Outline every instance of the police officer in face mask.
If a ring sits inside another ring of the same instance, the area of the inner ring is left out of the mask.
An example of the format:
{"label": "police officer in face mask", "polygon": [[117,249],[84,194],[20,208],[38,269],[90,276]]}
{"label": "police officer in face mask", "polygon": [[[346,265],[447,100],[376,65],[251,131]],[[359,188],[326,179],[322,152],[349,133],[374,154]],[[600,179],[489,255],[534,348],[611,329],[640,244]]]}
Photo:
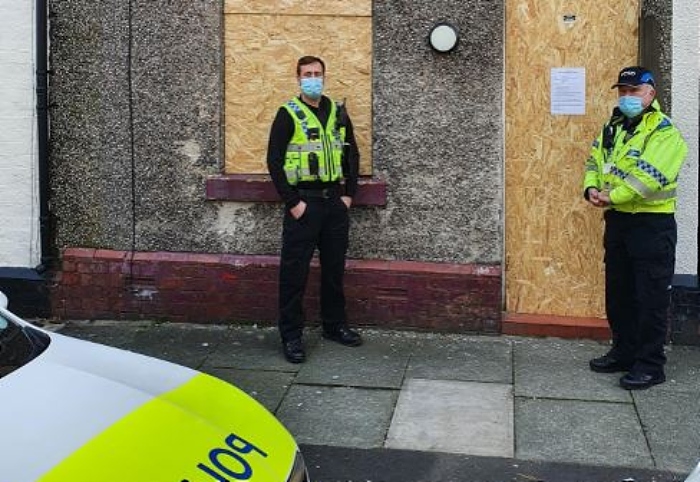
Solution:
{"label": "police officer in face mask", "polygon": [[618,105],[594,142],[585,165],[583,185],[585,199],[594,207],[604,209],[605,229],[604,237],[605,265],[606,312],[612,335],[612,346],[608,353],[589,362],[590,370],[603,373],[626,372],[619,380],[624,389],[643,389],[665,382],[664,366],[666,361],[664,346],[667,328],[667,311],[670,301],[670,287],[675,268],[676,224],[674,213],[676,208],[678,175],[687,153],[687,146],[678,130],[663,112],[656,98],[656,84],[652,73],[646,68],[634,66],[620,70],[617,83],[612,86],[618,90]]}
{"label": "police officer in face mask", "polygon": [[297,61],[297,78],[301,93],[280,107],[272,124],[268,147],[267,163],[269,172],[277,190],[284,202],[284,217],[279,277],[279,328],[285,357],[289,362],[300,363],[306,360],[302,337],[304,319],[302,303],[312,257],[318,247],[321,267],[321,316],[324,337],[347,346],[359,346],[362,342],[360,335],[347,326],[343,280],[346,253],[348,246],[349,222],[348,212],[357,189],[359,156],[352,125],[343,106],[322,95],[324,85],[325,65],[319,57],[305,56]]}

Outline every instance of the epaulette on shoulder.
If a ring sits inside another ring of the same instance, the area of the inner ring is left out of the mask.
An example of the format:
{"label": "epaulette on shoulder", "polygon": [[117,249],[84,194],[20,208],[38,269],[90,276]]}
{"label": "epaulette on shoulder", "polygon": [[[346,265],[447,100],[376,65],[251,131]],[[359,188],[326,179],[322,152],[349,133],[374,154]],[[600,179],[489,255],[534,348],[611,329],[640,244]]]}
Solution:
{"label": "epaulette on shoulder", "polygon": [[658,110],[654,110],[645,115],[644,120],[647,129],[650,129],[654,131],[658,131],[666,129],[673,126],[671,119],[665,114]]}
{"label": "epaulette on shoulder", "polygon": [[306,116],[300,106],[296,103],[294,99],[290,99],[286,104],[286,106],[290,108],[297,116],[300,120],[304,120]]}
{"label": "epaulette on shoulder", "polygon": [[661,121],[657,126],[656,129],[659,130],[665,129],[673,126],[671,119],[665,116],[664,116]]}

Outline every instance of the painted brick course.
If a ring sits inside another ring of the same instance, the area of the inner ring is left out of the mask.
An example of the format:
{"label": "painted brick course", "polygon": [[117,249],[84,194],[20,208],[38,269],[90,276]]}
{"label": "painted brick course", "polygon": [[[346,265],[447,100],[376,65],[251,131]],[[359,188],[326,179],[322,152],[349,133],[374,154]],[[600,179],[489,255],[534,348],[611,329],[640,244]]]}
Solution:
{"label": "painted brick course", "polygon": [[[76,248],[69,248],[63,252],[61,270],[57,272],[53,289],[53,312],[59,319],[166,319],[170,321],[204,323],[242,322],[268,324],[276,324],[278,258],[271,256],[240,256],[227,254],[143,253]],[[498,266],[450,265],[435,263],[349,260],[346,271],[346,293],[348,318],[353,325],[496,334],[501,331],[501,272]],[[310,323],[318,323],[319,264],[313,260],[304,308]]]}

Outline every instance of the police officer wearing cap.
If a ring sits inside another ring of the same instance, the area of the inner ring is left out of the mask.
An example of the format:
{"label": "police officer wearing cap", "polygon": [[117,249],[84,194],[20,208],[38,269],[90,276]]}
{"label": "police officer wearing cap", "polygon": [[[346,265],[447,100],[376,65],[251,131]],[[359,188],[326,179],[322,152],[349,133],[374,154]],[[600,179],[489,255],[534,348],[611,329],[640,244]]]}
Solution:
{"label": "police officer wearing cap", "polygon": [[594,207],[604,209],[605,229],[604,235],[605,263],[606,313],[612,334],[612,346],[608,353],[589,362],[590,370],[603,373],[626,372],[619,380],[624,389],[643,389],[665,382],[664,366],[666,361],[664,350],[667,328],[667,311],[670,301],[670,288],[675,268],[675,253],[677,234],[675,216],[678,175],[687,153],[687,145],[669,117],[663,113],[657,99],[653,74],[646,68],[635,66],[620,71],[617,83],[612,86],[618,90],[618,105],[594,142],[585,165],[583,185],[585,199]]}
{"label": "police officer wearing cap", "polygon": [[297,79],[301,93],[280,107],[271,127],[268,147],[267,164],[273,182],[284,203],[284,214],[279,279],[279,316],[278,323],[285,358],[292,363],[302,363],[306,356],[302,340],[304,317],[302,304],[313,253],[318,247],[321,270],[320,300],[323,337],[347,346],[359,346],[362,342],[361,336],[347,326],[343,281],[349,231],[349,219],[348,212],[357,189],[359,156],[352,125],[343,104],[338,104],[322,94],[324,85],[325,65],[321,58],[305,55],[297,61]]}

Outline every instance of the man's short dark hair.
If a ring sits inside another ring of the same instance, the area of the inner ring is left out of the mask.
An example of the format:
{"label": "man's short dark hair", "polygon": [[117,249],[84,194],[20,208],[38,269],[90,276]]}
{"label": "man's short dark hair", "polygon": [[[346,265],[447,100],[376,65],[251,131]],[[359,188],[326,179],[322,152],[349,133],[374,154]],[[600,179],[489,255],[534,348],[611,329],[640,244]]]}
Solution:
{"label": "man's short dark hair", "polygon": [[322,67],[323,72],[325,75],[325,64],[321,58],[314,56],[304,56],[298,59],[296,71],[298,77],[300,74],[302,66],[307,65],[314,63],[320,63]]}

